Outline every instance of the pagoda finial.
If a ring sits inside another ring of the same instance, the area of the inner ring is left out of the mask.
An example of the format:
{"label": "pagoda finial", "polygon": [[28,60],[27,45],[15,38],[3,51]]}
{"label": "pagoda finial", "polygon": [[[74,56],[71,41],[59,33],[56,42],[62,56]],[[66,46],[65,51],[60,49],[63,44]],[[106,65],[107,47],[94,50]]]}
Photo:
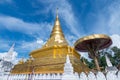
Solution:
{"label": "pagoda finial", "polygon": [[56,10],[56,18],[52,32],[50,36],[51,37],[55,35],[57,35],[64,36],[61,28],[59,19],[58,14],[58,7]]}
{"label": "pagoda finial", "polygon": [[56,16],[57,14],[56,18],[58,18],[58,7],[56,10]]}
{"label": "pagoda finial", "polygon": [[59,25],[60,27],[60,23],[58,15],[58,7],[56,10],[56,20],[54,26],[58,26]]}

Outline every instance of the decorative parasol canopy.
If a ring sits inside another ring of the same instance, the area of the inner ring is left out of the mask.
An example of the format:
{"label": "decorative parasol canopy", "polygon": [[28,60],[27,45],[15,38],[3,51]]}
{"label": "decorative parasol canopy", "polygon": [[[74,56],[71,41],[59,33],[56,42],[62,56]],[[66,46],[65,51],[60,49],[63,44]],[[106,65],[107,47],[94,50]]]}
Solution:
{"label": "decorative parasol canopy", "polygon": [[94,35],[86,36],[77,40],[74,45],[76,50],[83,52],[89,52],[89,49],[93,49],[95,51],[103,49],[109,47],[112,43],[112,41],[110,37],[106,35],[102,34],[92,34]]}

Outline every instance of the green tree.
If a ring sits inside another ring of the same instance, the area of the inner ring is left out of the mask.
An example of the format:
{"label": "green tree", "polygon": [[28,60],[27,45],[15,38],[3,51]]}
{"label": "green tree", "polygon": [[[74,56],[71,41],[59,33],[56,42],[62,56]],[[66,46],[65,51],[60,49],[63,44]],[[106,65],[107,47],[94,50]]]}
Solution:
{"label": "green tree", "polygon": [[81,57],[81,61],[86,64],[87,64],[87,66],[91,69],[95,68],[94,60],[89,61],[89,60],[83,57]]}
{"label": "green tree", "polygon": [[99,59],[99,64],[101,68],[102,66],[102,69],[105,69],[106,65],[107,67],[105,56],[101,56]]}
{"label": "green tree", "polygon": [[[99,64],[102,70],[104,70],[107,65],[106,63],[105,54],[106,56],[106,53],[109,58],[111,62],[114,66],[118,66],[120,63],[120,49],[116,47],[111,47],[113,48],[103,50],[97,53],[100,55],[97,57],[99,61]],[[82,63],[83,61],[87,64],[90,69],[95,69],[95,67],[94,60],[89,61],[83,57],[81,59]],[[114,55],[111,54],[113,51]]]}
{"label": "green tree", "polygon": [[111,48],[114,53],[114,57],[115,63],[116,66],[120,64],[120,48],[117,48],[116,46],[112,48]]}

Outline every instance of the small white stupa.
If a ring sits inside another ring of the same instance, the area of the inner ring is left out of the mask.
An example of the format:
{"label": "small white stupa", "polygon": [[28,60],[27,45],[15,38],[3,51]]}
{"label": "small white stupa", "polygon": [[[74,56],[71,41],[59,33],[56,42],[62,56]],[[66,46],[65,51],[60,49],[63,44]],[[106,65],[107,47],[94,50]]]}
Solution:
{"label": "small white stupa", "polygon": [[[14,45],[16,44],[13,44],[9,50],[9,51],[5,53],[2,57],[4,58],[0,60],[0,75],[4,75],[9,74],[10,71],[14,65],[13,62],[16,57],[17,53],[14,51]],[[1,80],[1,79],[0,78],[0,80]]]}
{"label": "small white stupa", "polygon": [[117,72],[119,70],[114,66],[113,66],[110,60],[107,55],[105,55],[107,66],[105,69],[106,72],[110,71],[114,71]]}
{"label": "small white stupa", "polygon": [[62,80],[78,80],[76,76],[74,74],[73,67],[71,63],[70,62],[69,55],[67,55],[66,59],[66,63],[64,65],[64,74],[63,72]]}
{"label": "small white stupa", "polygon": [[15,44],[13,44],[7,53],[4,58],[5,61],[10,61],[11,62],[14,58],[15,57],[14,48]]}

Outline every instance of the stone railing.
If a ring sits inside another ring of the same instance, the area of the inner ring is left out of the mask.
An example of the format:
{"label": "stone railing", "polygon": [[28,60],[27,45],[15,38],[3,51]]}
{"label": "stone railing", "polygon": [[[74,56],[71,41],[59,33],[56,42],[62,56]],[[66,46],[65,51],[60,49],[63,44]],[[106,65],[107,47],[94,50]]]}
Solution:
{"label": "stone railing", "polygon": [[[83,73],[83,72],[79,75],[78,80],[120,80],[120,70],[119,72],[115,73],[117,72],[108,72],[105,74],[101,72],[97,72],[96,74],[92,72],[90,72],[87,74]],[[76,73],[75,75],[77,76],[79,74]]]}
{"label": "stone railing", "polygon": [[[17,75],[19,74],[10,75],[5,78],[8,78],[3,80],[61,80],[62,76],[63,75],[58,73],[56,74],[21,74]],[[0,78],[0,80],[1,80],[1,79]]]}
{"label": "stone railing", "polygon": [[[58,73],[56,74],[30,74],[32,75],[24,74],[16,74],[12,75],[14,74],[8,75],[7,75],[0,77],[0,80],[62,80],[62,76],[65,74],[60,74]],[[79,74],[78,73],[74,73],[73,76],[76,77],[76,80],[120,80],[120,71],[116,72],[112,71],[114,72],[111,71],[106,73],[98,72],[96,73],[90,72],[87,74],[83,72]],[[69,77],[70,79],[71,75],[67,74],[64,75],[66,76],[66,80],[67,80],[67,77]]]}

